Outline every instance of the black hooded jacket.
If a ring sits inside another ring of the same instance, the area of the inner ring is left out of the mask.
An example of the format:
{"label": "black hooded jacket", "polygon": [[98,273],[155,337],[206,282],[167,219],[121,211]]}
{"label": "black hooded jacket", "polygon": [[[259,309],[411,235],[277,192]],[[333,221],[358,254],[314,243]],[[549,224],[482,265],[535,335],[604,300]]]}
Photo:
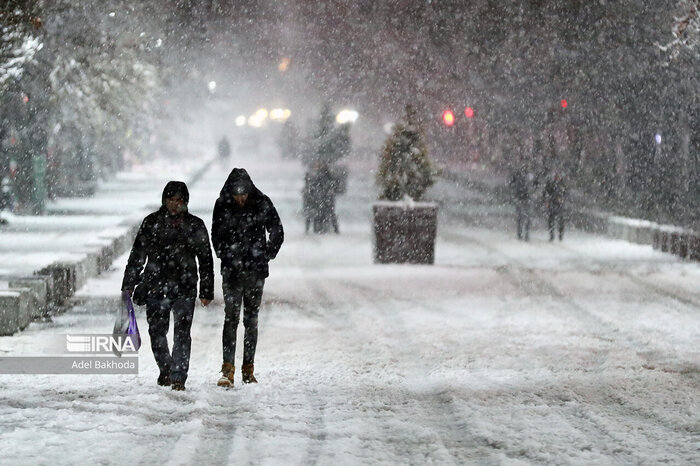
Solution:
{"label": "black hooded jacket", "polygon": [[[161,208],[144,219],[137,234],[126,268],[121,290],[133,290],[139,284],[138,294],[142,297],[163,298],[193,298],[197,295],[198,263],[200,283],[199,298],[213,300],[214,276],[211,248],[206,227],[201,219],[189,213],[186,208],[190,195],[184,182],[169,181],[164,189]],[[170,215],[165,205],[165,199],[176,195],[180,196],[185,203],[184,211],[174,216]]]}
{"label": "black hooded jacket", "polygon": [[[280,218],[271,200],[254,186],[246,170],[235,168],[230,174],[222,189],[214,207],[212,227],[212,240],[215,253],[222,261],[222,274],[231,278],[265,278],[269,276],[268,261],[275,258],[284,240],[284,233]],[[248,197],[242,208],[234,200],[234,191],[247,191]]]}
{"label": "black hooded jacket", "polygon": [[543,192],[543,199],[549,212],[562,212],[567,192],[566,186],[561,176],[555,175],[546,182]]}

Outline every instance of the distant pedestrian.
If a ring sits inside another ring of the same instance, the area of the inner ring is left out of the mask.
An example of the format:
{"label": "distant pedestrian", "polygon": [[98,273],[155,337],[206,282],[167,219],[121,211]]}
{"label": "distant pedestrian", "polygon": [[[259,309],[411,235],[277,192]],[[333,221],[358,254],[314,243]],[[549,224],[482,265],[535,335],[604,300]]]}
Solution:
{"label": "distant pedestrian", "polygon": [[229,142],[226,136],[222,137],[218,144],[218,154],[221,159],[226,159],[230,157],[231,153],[231,147]]}
{"label": "distant pedestrian", "polygon": [[[202,305],[207,306],[213,298],[214,272],[209,236],[204,221],[188,212],[189,192],[184,182],[171,181],[165,186],[162,196],[162,204],[159,210],[147,216],[143,221],[135,239],[124,275],[122,290],[132,295],[135,303],[145,305],[152,350],[160,371],[157,383],[164,386],[172,385],[172,390],[184,390],[188,372],[191,347],[190,331],[193,319],[198,279],[200,284],[199,297]],[[171,311],[174,317],[174,329],[173,350],[169,351],[167,336]]]}
{"label": "distant pedestrian", "polygon": [[318,207],[317,203],[312,197],[313,193],[312,190],[312,186],[315,180],[315,170],[317,169],[317,165],[313,165],[305,174],[304,181],[304,185],[302,189],[302,211],[305,223],[305,233],[308,234],[314,221]]}
{"label": "distant pedestrian", "polygon": [[522,168],[514,170],[511,180],[511,186],[516,212],[517,238],[529,241],[529,235],[531,223],[532,209],[532,197],[537,186],[537,180],[533,173]]}
{"label": "distant pedestrian", "polygon": [[212,225],[212,239],[216,255],[221,259],[222,282],[225,305],[225,317],[222,335],[223,353],[222,376],[216,384],[223,387],[233,387],[235,366],[234,360],[241,307],[243,303],[243,323],[245,328],[242,373],[242,383],[257,383],[254,373],[254,362],[258,333],[258,316],[265,280],[269,275],[268,262],[275,258],[284,240],[284,233],[280,218],[270,198],[257,189],[245,169],[234,168],[226,181],[215,204]]}
{"label": "distant pedestrian", "polygon": [[335,208],[336,198],[339,192],[340,181],[337,176],[327,164],[321,163],[313,172],[311,180],[309,193],[310,201],[313,206],[313,229],[314,233],[326,233],[331,230],[338,235],[339,231],[339,226]]}
{"label": "distant pedestrian", "polygon": [[564,230],[565,204],[567,193],[566,185],[560,172],[554,172],[549,178],[546,183],[543,192],[544,205],[547,212],[547,217],[550,241],[555,240],[555,229],[557,229],[559,241],[563,239]]}

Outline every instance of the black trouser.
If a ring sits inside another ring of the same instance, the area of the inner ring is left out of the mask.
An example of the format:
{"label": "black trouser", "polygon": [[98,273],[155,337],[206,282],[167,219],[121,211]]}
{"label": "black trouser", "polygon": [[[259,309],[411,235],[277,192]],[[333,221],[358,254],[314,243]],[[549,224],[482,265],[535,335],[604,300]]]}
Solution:
{"label": "black trouser", "polygon": [[[192,323],[195,303],[195,298],[157,299],[148,298],[147,303],[147,315],[148,329],[151,340],[151,347],[158,366],[162,373],[170,374],[171,381],[184,383],[187,378],[191,348],[191,338],[190,331]],[[173,349],[171,354],[168,345],[167,336],[171,309],[174,317],[174,328]]]}
{"label": "black trouser", "polygon": [[548,225],[550,237],[552,241],[555,237],[555,224],[558,224],[558,234],[559,240],[563,240],[564,226],[564,222],[563,209],[559,208],[560,209],[550,209],[548,212]]}
{"label": "black trouser", "polygon": [[223,350],[223,362],[234,364],[237,336],[237,330],[240,318],[241,308],[243,302],[243,323],[245,328],[244,341],[243,364],[253,364],[256,350],[258,334],[258,315],[263,293],[264,279],[251,278],[243,279],[230,278],[224,271],[223,276],[223,290],[225,306],[225,317],[222,336]]}

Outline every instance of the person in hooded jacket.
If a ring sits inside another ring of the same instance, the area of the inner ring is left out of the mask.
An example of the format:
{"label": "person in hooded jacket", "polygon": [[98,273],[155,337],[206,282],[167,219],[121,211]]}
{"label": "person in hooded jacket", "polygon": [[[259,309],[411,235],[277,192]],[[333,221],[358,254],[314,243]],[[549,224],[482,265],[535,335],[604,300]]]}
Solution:
{"label": "person in hooded jacket", "polygon": [[561,172],[555,171],[546,183],[543,192],[543,199],[547,213],[549,234],[549,240],[554,242],[555,234],[555,226],[558,226],[558,237],[560,242],[563,239],[564,229],[565,202],[567,194],[567,187],[563,179]]}
{"label": "person in hooded jacket", "polygon": [[[162,207],[144,219],[136,236],[127,264],[121,290],[132,295],[136,304],[145,304],[152,350],[160,371],[157,383],[164,386],[172,385],[172,390],[184,390],[188,372],[191,346],[190,330],[192,323],[199,279],[199,297],[202,305],[207,306],[213,298],[214,277],[212,256],[208,233],[204,221],[188,212],[189,192],[184,182],[171,181],[165,186],[162,196]],[[174,317],[174,337],[172,353],[168,349],[167,335],[171,310]]]}
{"label": "person in hooded jacket", "polygon": [[516,212],[517,238],[529,241],[529,237],[532,211],[532,198],[538,184],[537,180],[533,173],[523,167],[518,167],[513,173],[510,183],[515,203]]}
{"label": "person in hooded jacket", "polygon": [[327,233],[332,228],[335,233],[339,233],[339,228],[338,221],[335,209],[338,181],[336,176],[328,165],[324,163],[319,163],[314,171],[314,175],[311,183],[311,187],[309,196],[316,206],[313,222],[313,227],[314,233]]}
{"label": "person in hooded jacket", "polygon": [[212,240],[215,253],[221,260],[222,283],[225,305],[225,316],[222,335],[223,353],[222,376],[216,384],[223,387],[233,387],[235,365],[236,335],[243,303],[244,343],[242,377],[243,383],[257,383],[254,373],[254,362],[258,333],[258,315],[263,293],[264,281],[269,275],[268,262],[275,258],[284,240],[284,233],[280,218],[270,198],[256,188],[246,170],[235,167],[228,177],[215,204],[212,225]]}

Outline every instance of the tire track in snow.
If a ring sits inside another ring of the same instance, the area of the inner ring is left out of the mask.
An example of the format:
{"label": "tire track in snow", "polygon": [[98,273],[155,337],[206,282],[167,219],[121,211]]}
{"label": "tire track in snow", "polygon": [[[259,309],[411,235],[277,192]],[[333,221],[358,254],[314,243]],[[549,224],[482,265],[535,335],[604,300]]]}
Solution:
{"label": "tire track in snow", "polygon": [[[462,397],[451,386],[437,385],[435,389],[424,395],[432,401],[428,403],[432,408],[432,412],[426,410],[426,414],[433,420],[433,428],[437,431],[445,432],[445,427],[449,428],[441,440],[446,449],[456,461],[456,464],[497,461],[493,458],[503,456],[516,460],[528,459],[534,461],[542,461],[541,457],[532,456],[528,451],[523,449],[516,451],[509,450],[501,440],[478,434],[471,428],[468,420],[472,414],[457,406],[458,401],[468,405],[469,400]],[[354,289],[364,295],[374,295],[372,302],[378,302],[390,295],[391,299],[413,307],[417,305],[427,311],[432,311],[436,309],[423,302],[418,302],[414,299],[401,296],[358,283],[342,282],[346,287]],[[424,338],[408,356],[419,361],[429,361],[431,357],[420,357],[421,349],[435,345],[434,341]],[[402,333],[406,335],[411,334],[407,326],[394,314],[393,319],[389,321],[389,325],[400,324]],[[461,343],[447,335],[442,335],[441,344],[448,342],[455,348],[459,348]],[[419,366],[421,373],[428,377],[432,367],[424,363]],[[387,319],[382,313],[377,313]]]}
{"label": "tire track in snow", "polygon": [[[527,294],[534,293],[552,297],[566,304],[566,314],[585,325],[582,327],[595,329],[598,337],[610,342],[620,341],[621,333],[615,328],[563,293],[550,281],[538,275],[534,269],[525,265],[494,246],[466,234],[452,233],[443,235],[447,239],[457,240],[458,243],[467,240],[471,244],[481,247],[491,253],[500,255],[510,264],[517,266],[517,273],[509,266],[499,266],[494,269],[510,282],[515,289],[522,290]],[[625,335],[625,343],[636,352],[644,351],[645,345],[636,341],[629,335]],[[580,270],[594,275],[593,270]],[[559,307],[559,311],[564,311],[565,308]],[[554,313],[552,309],[548,308],[549,313]]]}
{"label": "tire track in snow", "polygon": [[[167,444],[166,454],[159,453],[157,461],[167,464],[176,464],[187,455],[181,446],[191,443],[202,429],[201,417],[203,413],[193,392],[174,392],[168,387],[158,387],[154,376],[134,378],[137,385],[135,395],[123,397],[117,401],[105,400],[102,386],[91,389],[92,394],[83,389],[79,392],[68,390],[51,391],[47,396],[53,401],[60,403],[64,400],[68,401],[75,395],[78,402],[72,401],[67,408],[76,413],[90,413],[107,417],[114,416],[119,418],[140,417],[150,425],[174,425],[181,426],[179,434],[174,436],[162,436],[157,439]],[[150,337],[146,329],[142,330],[142,342],[141,357],[153,358],[150,348]],[[101,309],[102,299],[93,300],[88,298],[79,304],[80,309]],[[144,403],[139,395],[156,395],[161,398],[160,404]],[[147,450],[146,455],[153,453]]]}
{"label": "tire track in snow", "polygon": [[[239,413],[234,401],[235,393],[229,393],[226,389],[216,386],[213,381],[204,386],[205,394],[198,413],[201,417],[201,424],[196,432],[188,438],[195,447],[187,456],[174,451],[171,459],[180,464],[194,464],[198,463],[217,464],[226,464],[233,445],[236,441],[237,425],[235,420]],[[210,339],[207,349],[204,354],[220,359],[220,349],[216,339]],[[218,335],[220,340],[220,329]]]}
{"label": "tire track in snow", "polygon": [[[517,276],[511,267],[500,267],[496,269],[518,289],[524,289],[528,287],[545,295],[555,298],[566,306],[566,310],[561,306],[555,309],[559,312],[563,311],[570,317],[585,324],[583,328],[590,328],[597,337],[613,344],[631,349],[639,357],[646,360],[650,344],[641,343],[627,332],[622,332],[592,313],[585,307],[563,293],[548,280],[540,276],[533,270],[494,246],[486,243],[477,238],[464,234],[452,233],[443,235],[446,239],[451,238],[468,241],[506,259],[508,263],[515,264],[521,274],[528,277],[523,285],[523,279]],[[646,409],[627,406],[618,393],[606,384],[604,396],[610,402],[607,406],[616,410],[617,416],[605,415],[617,424],[619,418],[641,418],[648,421],[653,421],[654,427],[663,427],[673,433],[653,439],[645,432],[640,433],[650,442],[687,433],[685,428],[671,423]],[[601,415],[596,415],[580,406],[570,410],[570,415],[565,418],[582,431],[590,431],[589,427],[593,427],[602,437],[612,440],[619,445],[625,444],[624,440],[602,423]],[[645,457],[637,455],[633,446],[620,451],[626,451],[636,461],[643,461]],[[604,372],[603,365],[607,359],[606,355],[600,354],[596,361],[600,373]],[[582,267],[578,270],[597,276],[597,273],[589,268]],[[555,313],[554,309],[548,308],[549,313]],[[624,432],[624,425],[620,425],[620,431]]]}
{"label": "tire track in snow", "polygon": [[[609,271],[627,279],[636,285],[647,294],[651,291],[662,297],[676,301],[686,307],[688,312],[695,313],[700,309],[700,301],[695,297],[677,288],[673,290],[667,289],[649,281],[634,275],[626,270],[618,268],[611,268]],[[571,254],[582,255],[579,252],[560,243],[552,245],[560,248]],[[595,274],[594,270],[588,267],[580,267],[583,271]],[[598,259],[597,263],[601,265],[607,265]]]}
{"label": "tire track in snow", "polygon": [[[483,461],[490,458],[495,454],[506,453],[487,439],[480,438],[469,428],[468,417],[455,403],[455,393],[448,386],[438,386],[422,393],[401,386],[401,392],[404,397],[408,398],[407,402],[418,402],[423,414],[420,419],[430,422],[430,427],[444,449],[443,455],[433,459],[441,462],[450,461],[460,465],[467,461]],[[428,359],[419,356],[422,349],[431,342],[414,343],[415,332],[411,332],[403,320],[394,312],[389,320],[385,310],[377,303],[386,302],[387,294],[374,288],[347,281],[333,281],[332,286],[324,284],[333,294],[338,302],[356,302],[359,309],[373,309],[368,313],[374,318],[380,318],[384,323],[382,327],[395,330],[401,336],[393,338],[387,343],[380,346],[384,361],[419,361],[411,369],[412,373],[420,373],[418,377],[414,376],[413,380],[423,377],[429,377],[430,367],[422,362]],[[401,444],[395,445],[397,457],[405,460],[406,449]],[[427,442],[418,445],[424,449],[423,455],[435,454],[430,449],[432,443]],[[353,312],[347,313],[356,323],[352,328],[362,328],[363,321],[359,321]],[[397,358],[395,340],[402,342],[403,354]],[[375,333],[363,334],[356,332],[364,339],[375,337]],[[397,370],[394,376],[405,380],[402,373]],[[399,299],[412,305],[416,304],[414,300]],[[420,456],[422,462],[427,458]],[[410,461],[419,461],[415,457]],[[410,342],[409,346],[404,344]]]}
{"label": "tire track in snow", "polygon": [[[339,329],[332,320],[342,312],[343,322],[349,322],[350,313],[343,310],[342,303],[349,301],[340,299],[336,290],[332,290],[322,284],[325,278],[304,274],[305,289],[309,291],[311,295],[309,302],[294,302],[284,301],[307,317],[334,331],[332,339],[346,350],[341,351],[341,359],[333,361],[350,368],[358,359],[357,354],[362,352],[355,345],[368,341],[365,334],[358,331],[357,325],[345,324]],[[307,403],[311,408],[312,417],[309,423],[309,431],[313,433],[309,438],[304,458],[299,464],[323,464],[322,455],[327,451],[332,455],[332,450],[324,446],[329,440],[333,440],[338,436],[329,434],[325,421],[326,411],[331,402],[327,399],[320,400],[318,390],[308,389]],[[406,453],[402,446],[389,441],[388,445],[394,448],[395,458],[404,459]],[[360,439],[363,444],[377,440],[373,437],[364,437]],[[358,399],[350,395],[351,401],[357,403]],[[361,457],[362,453],[358,452],[354,457]],[[364,398],[359,402],[366,402]],[[344,401],[347,395],[343,394]],[[382,350],[387,354],[387,350]],[[320,312],[324,310],[329,312]]]}
{"label": "tire track in snow", "polygon": [[[254,400],[240,396],[245,389],[240,384],[240,370],[236,370],[236,386],[232,389],[223,389],[214,385],[205,387],[205,397],[200,400],[200,408],[193,413],[197,418],[201,418],[201,425],[191,425],[195,429],[188,433],[184,433],[176,443],[194,446],[196,448],[175,448],[171,456],[170,464],[190,464],[200,462],[208,464],[257,464],[260,460],[255,453],[268,442],[261,437],[279,432],[279,426],[273,427],[258,411],[279,403],[278,399],[263,387],[252,386],[248,389],[261,389],[260,395],[254,394]],[[318,403],[318,396],[309,395],[307,405],[311,407],[312,416],[308,426],[313,435],[309,437],[307,460],[300,464],[316,464],[321,453],[318,440],[323,441],[326,436],[323,420],[326,403]],[[263,332],[274,311],[270,307],[279,304],[297,307],[296,303],[279,300],[273,297],[264,300],[259,315],[259,327]],[[211,345],[205,354],[220,354],[220,348],[216,341],[210,339]],[[239,324],[239,343],[243,342],[243,326]],[[287,428],[282,424],[282,432]]]}
{"label": "tire track in snow", "polygon": [[[469,240],[493,253],[498,254],[505,258],[511,263],[516,264],[521,272],[527,275],[531,278],[525,281],[525,285],[514,275],[512,270],[506,267],[497,268],[498,271],[504,273],[510,281],[521,289],[533,285],[535,291],[554,297],[566,303],[569,308],[573,309],[572,315],[583,321],[584,317],[587,322],[604,331],[607,335],[604,339],[611,342],[619,342],[623,337],[628,347],[634,350],[638,356],[649,364],[653,363],[652,355],[663,353],[649,342],[640,342],[628,332],[623,332],[612,324],[597,316],[583,305],[570,298],[555,285],[551,280],[538,275],[534,269],[526,266],[521,262],[513,258],[494,246],[488,245],[472,236]],[[647,296],[653,294],[662,297],[664,301],[671,299],[674,303],[673,308],[677,311],[695,315],[700,307],[692,297],[684,296],[679,292],[666,290],[633,275],[629,272],[615,268],[608,271],[626,279],[636,287],[642,295]],[[590,267],[579,265],[575,271],[599,277],[600,272]],[[574,250],[555,243],[555,245],[569,252],[580,256],[581,254]],[[602,266],[607,265],[599,260],[595,262]],[[600,339],[602,332],[597,335]],[[694,369],[689,371],[695,373]],[[671,370],[666,372],[675,372]]]}
{"label": "tire track in snow", "polygon": [[[301,278],[304,284],[303,288],[311,295],[302,299],[295,299],[271,298],[274,302],[292,308],[306,318],[329,330],[332,334],[332,340],[340,346],[346,347],[354,342],[361,341],[360,334],[352,331],[352,326],[349,331],[345,324],[341,329],[334,324],[333,317],[337,315],[339,302],[326,292],[324,288],[318,286],[318,280],[311,277],[311,274],[303,273]],[[334,400],[328,398],[335,395],[332,391],[324,393],[316,387],[304,386],[306,400],[305,405],[309,407],[305,420],[308,433],[307,443],[302,459],[298,464],[325,464],[329,459],[322,459],[324,453],[328,453],[332,457],[335,453],[332,448],[326,446],[327,442],[338,439],[338,435],[329,433],[326,422],[327,409],[334,406]],[[351,356],[343,351],[344,358],[340,360],[333,360],[347,367],[351,361],[346,364],[345,358]],[[316,383],[318,379],[311,378],[311,382]],[[344,396],[342,402],[348,401]]]}
{"label": "tire track in snow", "polygon": [[[238,367],[235,388],[226,389],[215,385],[214,381],[205,387],[204,406],[197,412],[202,418],[201,424],[195,432],[188,434],[185,439],[197,447],[193,450],[191,449],[185,453],[175,450],[171,456],[175,464],[189,464],[202,463],[209,464],[256,463],[249,455],[250,446],[255,444],[255,436],[249,435],[265,432],[265,420],[259,417],[255,411],[255,406],[241,403],[240,391],[243,390],[240,378],[240,367]],[[210,339],[208,349],[203,353],[220,357],[220,342],[224,311],[221,305],[221,318],[217,325],[217,339]],[[271,302],[264,300],[259,315],[259,328],[264,328],[270,317],[269,307]],[[238,328],[238,347],[242,348],[244,328],[241,321]],[[246,424],[241,425],[244,418]]]}
{"label": "tire track in snow", "polygon": [[[329,439],[329,435],[325,419],[328,403],[328,399],[320,399],[320,396],[316,390],[311,390],[311,393],[307,393],[307,398],[308,402],[311,407],[311,417],[309,429],[314,434],[308,441],[307,447],[301,464],[315,465],[320,463],[320,459],[324,452],[324,443]],[[331,309],[335,308],[336,303],[322,290],[316,286],[316,282],[311,280],[307,274],[304,274],[304,280],[307,285],[307,289],[310,290],[314,298],[312,301],[320,304],[320,309]],[[326,316],[320,312],[312,305],[305,306],[302,304],[297,303],[297,308],[323,325],[327,325],[328,321]]]}

